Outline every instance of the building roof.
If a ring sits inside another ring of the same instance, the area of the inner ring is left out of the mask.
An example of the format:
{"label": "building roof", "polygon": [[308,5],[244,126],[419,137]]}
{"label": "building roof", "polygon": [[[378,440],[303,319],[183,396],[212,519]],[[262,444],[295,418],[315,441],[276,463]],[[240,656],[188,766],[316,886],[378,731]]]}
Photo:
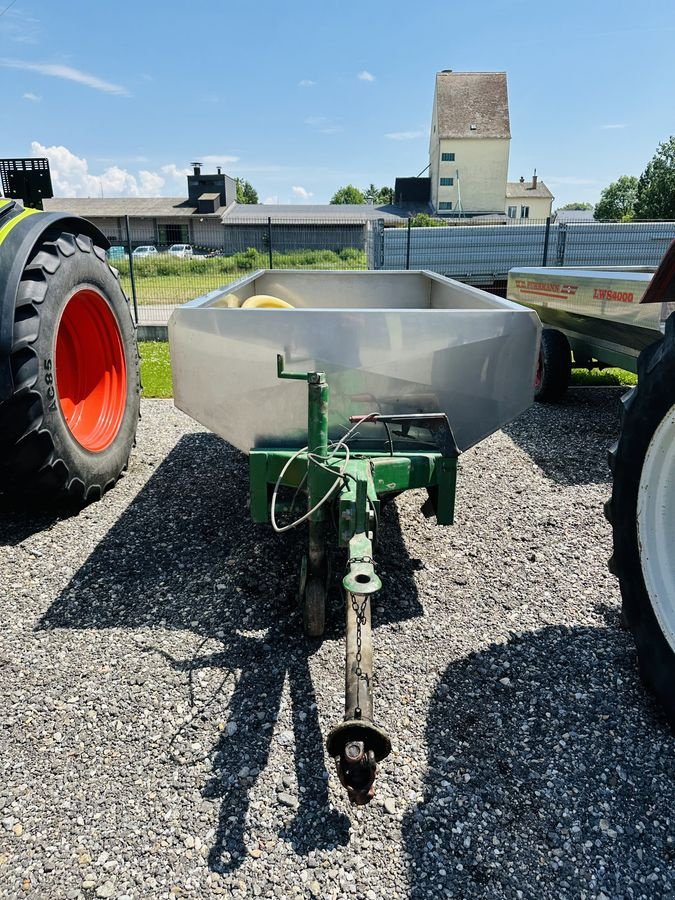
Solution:
{"label": "building roof", "polygon": [[292,224],[315,220],[329,220],[339,224],[364,224],[368,221],[382,219],[398,223],[409,214],[407,210],[391,205],[378,206],[366,204],[244,204],[232,203],[222,215],[223,224],[266,224],[269,217],[274,221],[283,220],[284,223]]}
{"label": "building roof", "polygon": [[436,74],[435,102],[437,109],[438,138],[511,138],[510,130],[506,72],[457,72],[443,71]]}
{"label": "building roof", "polygon": [[[59,211],[90,218],[102,217],[109,218],[129,216],[134,217],[179,217],[197,215],[197,207],[184,198],[174,198],[164,197],[152,198],[121,197],[117,198],[59,198],[45,199],[43,203],[45,211]],[[223,209],[211,214],[198,213],[200,217],[221,217]]]}
{"label": "building roof", "polygon": [[[225,224],[267,224],[268,218],[290,224],[313,222],[362,225],[371,220],[383,219],[387,222],[399,224],[402,218],[407,218],[410,213],[410,209],[391,205],[378,206],[367,204],[243,204],[233,203],[226,207],[221,207],[214,213],[199,213],[196,206],[183,198],[149,198],[122,197],[118,198],[54,198],[44,200],[44,211],[58,211],[89,218],[145,217],[166,218],[181,217],[218,218]],[[215,198],[217,194],[202,195],[200,199]]]}
{"label": "building roof", "polygon": [[506,182],[506,198],[531,198],[533,197],[547,199],[553,199],[553,195],[547,186],[539,179],[535,188],[533,187],[532,180],[522,182]]}

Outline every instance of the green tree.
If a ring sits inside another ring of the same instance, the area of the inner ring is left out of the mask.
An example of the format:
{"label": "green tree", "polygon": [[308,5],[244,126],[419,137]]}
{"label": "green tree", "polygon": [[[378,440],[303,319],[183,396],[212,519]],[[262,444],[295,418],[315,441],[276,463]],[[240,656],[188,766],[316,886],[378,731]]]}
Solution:
{"label": "green tree", "polygon": [[587,202],[577,201],[563,205],[557,209],[560,210],[593,210],[594,208],[593,204]]}
{"label": "green tree", "polygon": [[377,203],[379,196],[379,190],[372,182],[369,187],[363,192],[364,197],[367,202]]}
{"label": "green tree", "polygon": [[394,193],[393,188],[385,186],[378,189],[372,182],[367,189],[362,192],[367,203],[368,202],[379,205],[392,204]]}
{"label": "green tree", "polygon": [[332,204],[362,204],[366,202],[366,199],[363,192],[354,186],[350,184],[337,190],[329,202]]}
{"label": "green tree", "polygon": [[389,204],[393,204],[394,200],[394,189],[390,187],[384,187],[379,188],[378,195],[376,202],[382,205]]}
{"label": "green tree", "polygon": [[656,153],[640,177],[637,188],[637,198],[635,206],[636,215],[641,218],[656,218],[671,219],[675,218],[675,136],[671,136],[669,140],[660,144]]}
{"label": "green tree", "polygon": [[259,201],[257,192],[247,180],[240,178],[236,178],[236,199],[239,204],[257,204]]}
{"label": "green tree", "polygon": [[638,180],[635,176],[629,176],[623,175],[602,190],[600,199],[594,210],[594,219],[599,220],[627,220],[633,217],[637,198]]}

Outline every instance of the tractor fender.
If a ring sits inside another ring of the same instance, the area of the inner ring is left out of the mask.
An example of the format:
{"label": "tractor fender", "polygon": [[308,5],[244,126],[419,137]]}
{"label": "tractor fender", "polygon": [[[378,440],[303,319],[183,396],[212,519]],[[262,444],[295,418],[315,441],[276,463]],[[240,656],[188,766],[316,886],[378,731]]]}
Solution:
{"label": "tractor fender", "polygon": [[111,244],[96,226],[84,219],[67,213],[38,211],[25,209],[16,204],[0,207],[0,403],[13,395],[14,387],[10,363],[17,292],[23,271],[34,247],[48,231],[68,232],[87,235],[99,246],[106,250]]}

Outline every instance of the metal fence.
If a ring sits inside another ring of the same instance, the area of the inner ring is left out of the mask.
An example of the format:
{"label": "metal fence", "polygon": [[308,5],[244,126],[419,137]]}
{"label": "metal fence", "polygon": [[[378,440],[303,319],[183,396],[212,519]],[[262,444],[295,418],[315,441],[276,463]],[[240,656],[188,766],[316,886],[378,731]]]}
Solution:
{"label": "metal fence", "polygon": [[390,269],[428,269],[462,280],[489,283],[505,280],[510,268],[517,266],[601,266],[658,265],[675,233],[675,222],[568,222],[557,224],[548,219],[543,221],[525,220],[495,224],[467,223],[455,222],[450,225],[415,228],[409,220],[407,227],[385,229],[380,267]]}
{"label": "metal fence", "polygon": [[[596,266],[657,265],[675,234],[675,222],[632,222],[628,223],[525,221],[490,223],[456,221],[436,227],[414,227],[411,220],[395,228],[380,220],[348,221],[332,218],[294,220],[204,219],[185,233],[159,227],[154,241],[142,240],[133,219],[120,222],[119,241],[109,252],[111,263],[119,269],[124,290],[132,299],[137,324],[166,323],[173,308],[261,268],[324,269],[427,269],[503,293],[508,271],[515,266]],[[183,236],[185,242],[168,243]]]}
{"label": "metal fence", "polygon": [[199,243],[148,241],[136,237],[134,223],[127,218],[119,230],[120,240],[108,252],[110,263],[119,270],[123,288],[132,301],[137,324],[165,323],[174,307],[223,286],[257,269],[280,268],[303,269],[365,269],[374,267],[375,228],[368,222],[358,223],[329,219],[305,220],[301,223],[277,219],[257,222],[246,219],[228,219],[225,225],[218,220],[203,220],[193,232]]}

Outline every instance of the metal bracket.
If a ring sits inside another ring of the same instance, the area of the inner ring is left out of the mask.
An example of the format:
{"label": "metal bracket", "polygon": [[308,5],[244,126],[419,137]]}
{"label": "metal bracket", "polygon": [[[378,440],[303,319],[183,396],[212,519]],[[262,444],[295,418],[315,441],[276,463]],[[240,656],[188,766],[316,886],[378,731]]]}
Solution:
{"label": "metal bracket", "polygon": [[400,432],[393,432],[404,437],[408,435],[409,427],[413,425],[427,429],[432,435],[439,450],[444,457],[456,457],[460,455],[449,420],[445,413],[393,414],[389,415],[374,413],[366,417],[351,416],[349,421],[354,423],[379,422],[386,426],[390,424],[399,424],[403,427]]}

